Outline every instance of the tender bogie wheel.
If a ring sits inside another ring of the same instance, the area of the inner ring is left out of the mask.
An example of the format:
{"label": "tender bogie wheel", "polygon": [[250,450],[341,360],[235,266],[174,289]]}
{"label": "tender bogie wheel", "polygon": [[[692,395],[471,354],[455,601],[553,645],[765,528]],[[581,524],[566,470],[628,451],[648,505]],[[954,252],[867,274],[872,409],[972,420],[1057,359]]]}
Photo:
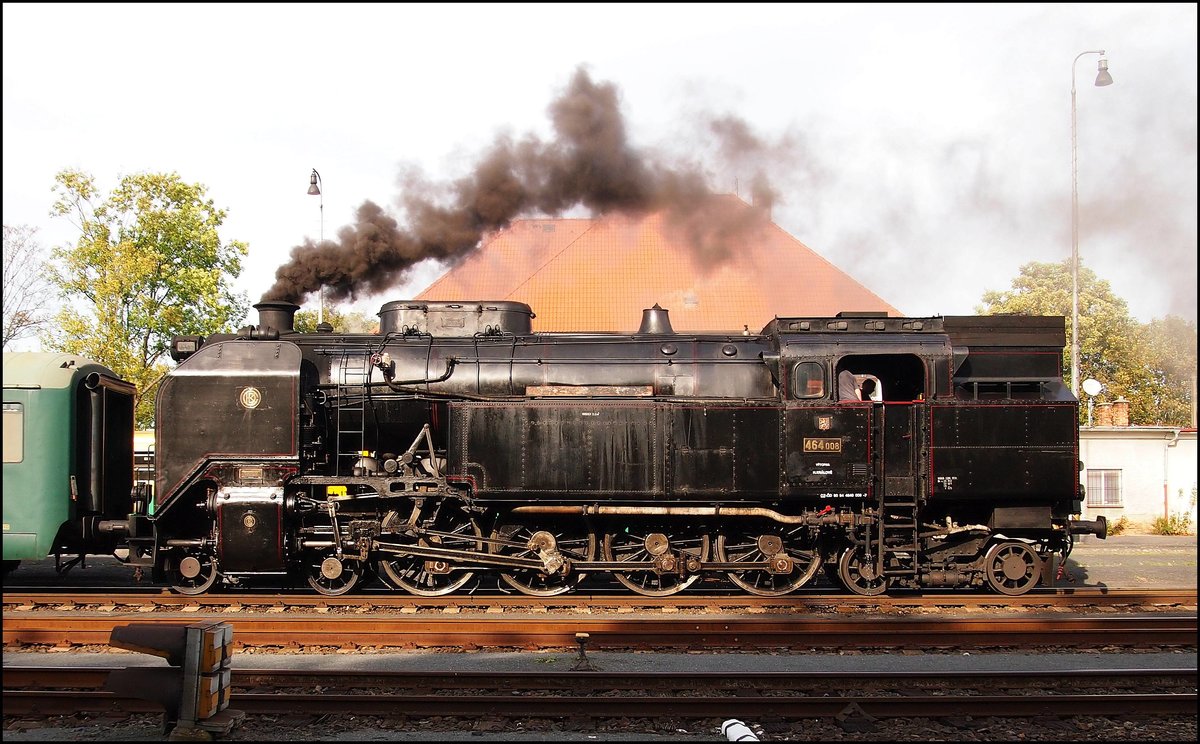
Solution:
{"label": "tender bogie wheel", "polygon": [[868,561],[861,548],[851,547],[843,551],[838,564],[838,577],[848,590],[855,594],[866,596],[873,596],[881,594],[887,590],[889,581],[885,576],[879,575],[876,569],[876,560],[873,555]]}
{"label": "tender bogie wheel", "polygon": [[1016,541],[997,542],[985,555],[985,573],[989,587],[999,593],[1011,596],[1021,595],[1029,591],[1037,585],[1042,575],[1044,562],[1031,545]]}
{"label": "tender bogie wheel", "polygon": [[215,557],[206,551],[196,550],[189,550],[177,556],[172,556],[169,576],[172,590],[182,595],[199,595],[209,590],[215,583],[219,575]]}
{"label": "tender bogie wheel", "polygon": [[755,562],[782,561],[792,569],[787,572],[773,572],[769,570],[755,569],[728,573],[729,580],[749,593],[761,596],[779,596],[792,592],[810,582],[819,572],[824,561],[823,551],[810,537],[808,529],[772,523],[768,525],[750,526],[719,534],[716,541],[717,560],[721,562]]}
{"label": "tender bogie wheel", "polygon": [[[538,546],[545,542],[543,535],[553,536],[554,548],[562,560],[574,562],[594,561],[598,553],[598,541],[596,535],[587,530],[582,524],[576,529],[554,529],[542,530],[534,526],[519,524],[501,524],[492,531],[492,538],[521,543],[522,547],[494,544],[489,544],[489,551],[498,554],[541,561],[542,548]],[[586,574],[574,570],[550,573],[531,569],[518,569],[501,573],[500,579],[523,594],[546,597],[559,595],[571,590],[586,578]]]}
{"label": "tender bogie wheel", "polygon": [[339,596],[349,592],[359,584],[364,568],[361,561],[344,559],[340,559],[330,551],[311,555],[307,565],[307,582],[318,593],[328,596]]}
{"label": "tender bogie wheel", "polygon": [[[447,562],[427,559],[419,556],[392,556],[381,557],[376,564],[377,572],[391,585],[418,596],[440,596],[452,593],[467,584],[474,576],[474,572],[451,568]],[[470,518],[459,510],[455,509],[448,513],[439,514],[434,527],[439,532],[454,533],[449,537],[439,535],[419,539],[419,545],[464,550],[479,550],[480,529]],[[382,531],[386,533],[401,524],[404,518],[396,511],[386,514],[381,525]]]}
{"label": "tender bogie wheel", "polygon": [[[700,562],[709,561],[711,541],[707,533],[682,535],[677,537],[653,529],[630,529],[626,531],[605,534],[603,542],[603,560],[644,563],[652,563],[671,559],[684,560],[693,559]],[[648,596],[668,596],[682,591],[700,579],[700,573],[674,570],[668,571],[656,570],[649,567],[613,574],[619,582],[636,593]]]}

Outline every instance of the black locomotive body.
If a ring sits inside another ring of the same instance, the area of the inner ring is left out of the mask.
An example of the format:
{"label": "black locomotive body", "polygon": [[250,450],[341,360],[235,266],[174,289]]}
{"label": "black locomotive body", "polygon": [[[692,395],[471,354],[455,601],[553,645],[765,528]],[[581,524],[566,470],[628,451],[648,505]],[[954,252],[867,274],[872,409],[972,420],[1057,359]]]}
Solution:
{"label": "black locomotive body", "polygon": [[[775,318],[758,334],[673,333],[665,310],[646,310],[638,333],[531,333],[531,308],[515,302],[392,302],[382,307],[380,334],[295,333],[291,303],[260,303],[260,323],[235,335],[175,339],[176,367],[161,384],[158,398],[155,533],[137,552],[180,592],[201,593],[220,581],[303,576],[318,593],[341,594],[372,572],[394,587],[426,596],[449,593],[489,576],[526,594],[548,596],[568,591],[589,576],[609,576],[641,595],[671,595],[706,577],[726,578],[750,593],[776,595],[794,591],[823,572],[856,594],[877,594],[891,587],[985,587],[1020,595],[1040,582],[1050,554],[1069,552],[1073,533],[1105,534],[1104,522],[1080,522],[1077,402],[1061,380],[1064,319],[1017,316],[897,318],[865,313],[826,318]],[[876,388],[871,397],[846,399],[851,380]]]}

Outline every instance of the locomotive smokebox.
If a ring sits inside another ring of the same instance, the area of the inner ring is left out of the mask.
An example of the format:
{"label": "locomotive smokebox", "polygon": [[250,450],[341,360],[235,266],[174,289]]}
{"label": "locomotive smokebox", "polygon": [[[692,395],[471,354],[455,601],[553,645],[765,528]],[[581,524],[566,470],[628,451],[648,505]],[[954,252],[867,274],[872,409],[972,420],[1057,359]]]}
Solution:
{"label": "locomotive smokebox", "polygon": [[294,303],[283,301],[264,301],[252,306],[259,312],[259,328],[273,328],[281,334],[294,332],[294,316],[300,307]]}
{"label": "locomotive smokebox", "polygon": [[638,334],[657,334],[661,335],[674,333],[668,315],[668,310],[662,308],[656,303],[652,308],[644,309],[641,324]]}

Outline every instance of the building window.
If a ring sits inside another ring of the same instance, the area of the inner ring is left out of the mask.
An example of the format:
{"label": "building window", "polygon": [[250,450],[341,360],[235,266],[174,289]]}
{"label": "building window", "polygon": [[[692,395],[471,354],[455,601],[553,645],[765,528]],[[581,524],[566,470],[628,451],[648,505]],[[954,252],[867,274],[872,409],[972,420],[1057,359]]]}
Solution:
{"label": "building window", "polygon": [[1118,507],[1122,505],[1121,479],[1121,470],[1096,470],[1088,469],[1087,474],[1087,487],[1086,494],[1088,507]]}

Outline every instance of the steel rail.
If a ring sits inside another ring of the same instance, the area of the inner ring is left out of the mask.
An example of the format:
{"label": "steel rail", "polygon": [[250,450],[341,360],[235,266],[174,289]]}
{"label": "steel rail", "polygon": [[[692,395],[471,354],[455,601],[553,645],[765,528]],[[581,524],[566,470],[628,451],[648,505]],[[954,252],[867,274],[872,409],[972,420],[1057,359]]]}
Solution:
{"label": "steel rail", "polygon": [[[978,672],[769,672],[765,673],[625,672],[620,673],[464,672],[371,672],[234,669],[230,707],[250,714],[311,713],[423,716],[561,717],[566,716],[645,718],[668,715],[707,719],[730,709],[730,689],[739,691],[733,703],[739,715],[808,718],[839,716],[902,717],[1076,715],[1107,715],[1118,709],[1122,714],[1195,715],[1197,669],[1070,669],[1041,672],[1010,671]],[[158,705],[98,691],[113,668],[5,667],[4,707],[8,715],[43,716],[82,713],[156,713]],[[248,688],[286,690],[320,684],[321,693],[271,692],[239,692]],[[1018,690],[1032,686],[1037,692],[998,695],[997,690]],[[1072,694],[1046,694],[1045,688],[1070,689]],[[932,689],[951,690],[949,694],[912,694]],[[1081,689],[1106,688],[1104,693],[1079,694]],[[636,689],[640,695],[612,694]],[[988,695],[970,694],[972,690],[985,689]]]}
{"label": "steel rail", "polygon": [[[575,647],[578,633],[588,633],[588,648],[630,649],[635,648],[692,650],[831,647],[886,648],[1074,647],[1100,645],[1124,647],[1196,646],[1197,616],[1165,613],[1106,615],[1093,617],[1029,616],[949,617],[846,617],[820,618],[775,615],[697,616],[561,615],[505,613],[503,617],[424,615],[307,614],[303,616],[273,614],[220,614],[233,628],[235,646],[246,647],[278,647],[499,648],[554,649]],[[5,614],[3,628],[3,645],[47,645],[54,646],[107,645],[113,627],[136,622],[177,623],[195,622],[196,613],[108,613],[93,616],[76,611]]]}
{"label": "steel rail", "polygon": [[[956,671],[805,671],[705,672],[633,671],[615,672],[475,671],[418,671],[273,668],[234,667],[231,674],[233,688],[270,688],[283,689],[320,685],[323,690],[340,693],[356,688],[374,696],[379,690],[416,689],[424,691],[499,689],[512,691],[603,692],[618,690],[665,691],[720,689],[787,692],[809,689],[825,692],[849,688],[860,690],[898,686],[904,689],[947,688],[959,691],[985,688],[990,692],[1045,686],[1076,690],[1104,687],[1195,687],[1199,678],[1196,667],[1087,669]],[[5,691],[29,691],[32,687],[51,690],[101,690],[110,672],[130,667],[114,666],[56,667],[5,665],[3,675]]]}
{"label": "steel rail", "polygon": [[1036,589],[1028,594],[1014,597],[981,593],[929,591],[870,597],[856,595],[801,592],[780,597],[762,597],[743,594],[709,594],[697,592],[661,597],[572,593],[550,597],[539,597],[516,594],[455,594],[437,597],[422,597],[401,593],[373,592],[329,597],[315,594],[216,592],[199,595],[179,595],[157,587],[116,592],[108,591],[92,593],[85,589],[68,590],[75,593],[28,591],[4,592],[2,601],[5,612],[49,606],[109,606],[152,605],[162,607],[212,606],[223,607],[266,607],[433,608],[456,607],[462,611],[499,605],[516,608],[575,608],[582,607],[659,609],[663,608],[758,609],[809,611],[831,608],[867,608],[884,611],[899,608],[1026,608],[1099,606],[1106,607],[1197,607],[1197,589],[1115,589],[1095,587]]}
{"label": "steel rail", "polygon": [[[800,719],[853,715],[877,718],[911,717],[984,716],[996,717],[1112,715],[1117,710],[1123,715],[1195,715],[1197,698],[1194,693],[1149,693],[1077,695],[1040,694],[1024,696],[983,695],[871,696],[857,695],[806,697],[768,696],[731,696],[662,697],[638,695],[595,696],[461,695],[358,695],[234,693],[230,697],[230,708],[250,714],[282,714],[303,711],[308,714],[402,715],[407,718],[438,716],[560,717],[569,716],[644,718],[675,716],[705,719],[721,717],[731,710],[742,716]],[[149,702],[118,698],[106,692],[4,692],[4,706],[7,715],[56,715],[84,713],[161,713],[161,707]]]}

